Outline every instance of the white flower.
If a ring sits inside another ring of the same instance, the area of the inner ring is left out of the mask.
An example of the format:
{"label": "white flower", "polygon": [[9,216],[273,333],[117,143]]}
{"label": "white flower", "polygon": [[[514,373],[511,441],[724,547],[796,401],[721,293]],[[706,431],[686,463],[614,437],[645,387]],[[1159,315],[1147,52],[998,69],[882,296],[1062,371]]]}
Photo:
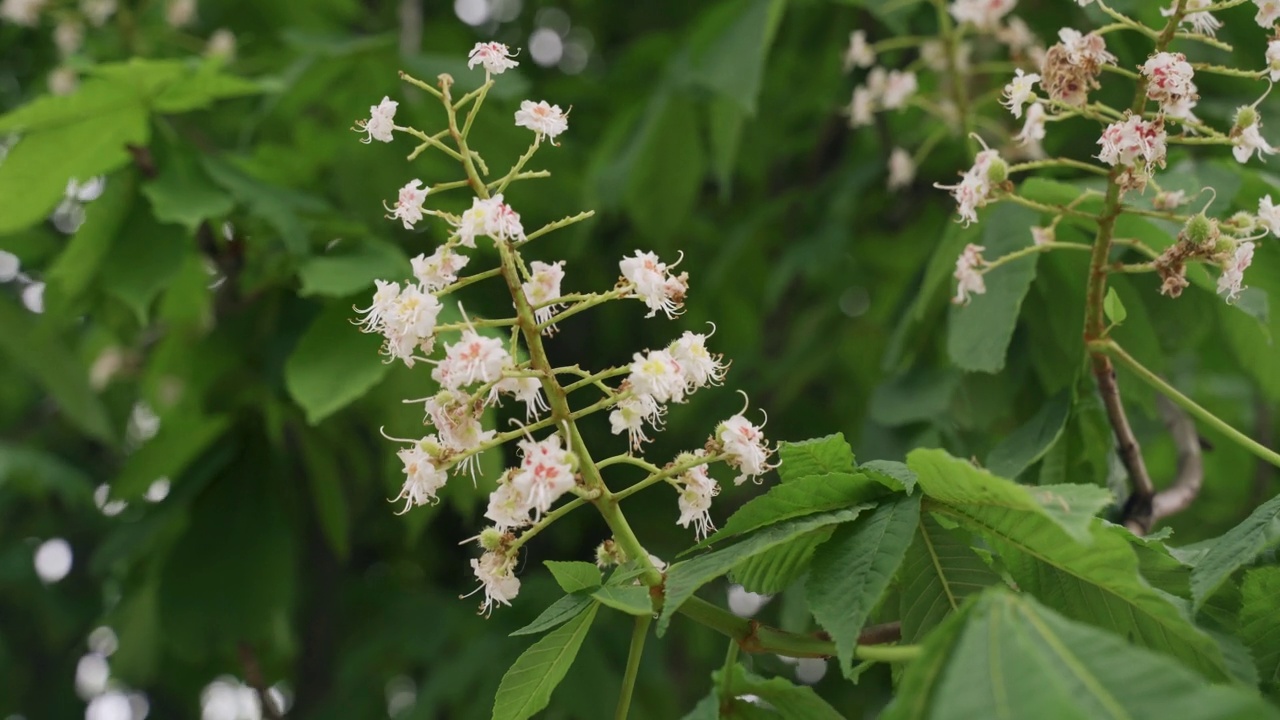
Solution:
{"label": "white flower", "polygon": [[1152,200],[1153,208],[1159,210],[1172,210],[1189,202],[1185,190],[1177,190],[1175,191],[1166,191],[1158,193]]}
{"label": "white flower", "polygon": [[562,447],[559,434],[552,434],[541,441],[523,440],[518,444],[522,457],[521,467],[512,473],[510,483],[527,499],[537,518],[546,512],[555,501],[575,486],[574,472],[576,465],[576,459],[572,452]]}
{"label": "white flower", "polygon": [[109,17],[117,11],[117,0],[81,0],[80,7],[81,11],[93,26],[98,27],[103,26]]}
{"label": "white flower", "polygon": [[1013,9],[1016,4],[1016,0],[953,0],[949,11],[958,23],[971,23],[980,30],[994,31],[998,26],[1001,18]]}
{"label": "white flower", "polygon": [[394,118],[398,104],[385,95],[383,99],[378,105],[370,107],[370,118],[366,120],[358,120],[354,129],[359,132],[364,132],[368,135],[360,141],[367,144],[374,140],[389,143],[393,140]]}
{"label": "white flower", "polygon": [[14,254],[6,251],[0,251],[0,283],[6,283],[15,279],[18,275],[20,271],[21,265],[20,259]]}
{"label": "white flower", "polygon": [[1268,194],[1259,200],[1258,213],[1258,218],[1274,236],[1280,237],[1280,207],[1274,205],[1271,196]]}
{"label": "white flower", "polygon": [[386,207],[390,212],[388,219],[400,219],[405,229],[412,229],[415,223],[420,222],[423,217],[423,205],[430,189],[425,187],[420,179],[414,179],[399,190],[398,197],[394,207]]}
{"label": "white flower", "polygon": [[535,377],[506,377],[497,383],[496,387],[498,391],[512,395],[517,401],[522,402],[526,405],[526,421],[533,421],[542,413],[550,409],[542,394],[542,386],[540,380]]}
{"label": "white flower", "polygon": [[859,86],[854,89],[850,103],[846,110],[850,118],[850,127],[856,127],[870,125],[873,121],[873,117],[875,109],[875,96],[869,87]]}
{"label": "white flower", "polygon": [[651,311],[645,317],[652,317],[660,310],[671,319],[680,314],[684,299],[688,289],[687,282],[687,273],[673,275],[670,270],[676,265],[668,266],[657,258],[656,254],[636,251],[636,257],[625,257],[619,264],[621,275],[630,286],[631,296],[641,299]]}
{"label": "white flower", "polygon": [[166,21],[169,26],[173,28],[182,28],[187,26],[194,22],[196,15],[197,5],[196,0],[170,0],[166,8],[165,15]]}
{"label": "white flower", "polygon": [[1098,144],[1103,147],[1097,157],[1109,165],[1133,166],[1140,161],[1148,166],[1157,165],[1163,166],[1166,152],[1166,134],[1160,121],[1146,121],[1137,116],[1129,116],[1124,120],[1115,122],[1105,128]]}
{"label": "white flower", "polygon": [[[1212,4],[1212,0],[1187,0],[1184,9],[1185,14],[1182,19],[1181,23],[1190,26],[1194,32],[1213,37],[1222,24],[1211,12],[1200,12]],[[1174,0],[1168,9],[1160,9],[1163,17],[1172,17],[1177,9],[1178,1]]]}
{"label": "white flower", "polygon": [[84,36],[83,26],[78,21],[71,19],[64,19],[56,25],[53,34],[54,43],[63,57],[74,54],[82,45]]}
{"label": "white flower", "polygon": [[488,236],[496,240],[523,240],[525,236],[519,215],[508,205],[504,203],[502,194],[497,194],[487,199],[473,198],[473,203],[471,208],[463,212],[457,229],[460,243],[468,247],[475,248],[475,238],[482,235]]}
{"label": "white flower", "polygon": [[485,552],[480,559],[471,559],[470,564],[476,577],[482,584],[476,591],[483,590],[485,597],[481,605],[481,612],[487,616],[497,604],[510,606],[510,601],[517,597],[520,587],[520,581],[514,574],[516,559],[514,555],[509,557],[503,553],[495,552]]}
{"label": "white flower", "polygon": [[679,491],[678,506],[681,514],[677,522],[679,526],[687,528],[692,522],[695,530],[695,537],[700,540],[708,536],[715,528],[709,513],[712,501],[719,491],[719,486],[707,473],[707,465],[699,465],[687,471],[673,481]]}
{"label": "white flower", "polygon": [[610,414],[611,432],[615,434],[628,433],[629,447],[634,451],[638,451],[643,443],[651,440],[644,433],[643,427],[646,422],[655,430],[661,429],[665,408],[649,395],[640,394],[627,397],[620,402]]}
{"label": "white flower", "polygon": [[1265,56],[1269,73],[1269,77],[1272,82],[1280,82],[1280,40],[1269,40]]}
{"label": "white flower", "polygon": [[1260,133],[1260,123],[1256,121],[1244,128],[1237,128],[1240,132],[1233,132],[1233,155],[1239,163],[1246,163],[1255,152],[1260,160],[1264,159],[1264,154],[1276,154],[1276,149],[1269,145]]}
{"label": "white flower", "polygon": [[1014,138],[1022,144],[1035,146],[1046,137],[1046,122],[1047,115],[1045,107],[1042,103],[1036,102],[1027,108],[1023,130]]}
{"label": "white flower", "polygon": [[988,149],[977,153],[973,166],[962,175],[961,183],[951,186],[935,184],[936,188],[950,190],[957,203],[961,222],[967,226],[971,223],[977,221],[977,208],[984,206],[993,189],[992,178],[993,170],[999,168],[998,176],[1003,177],[1004,170],[1003,162],[997,151]]}
{"label": "white flower", "polygon": [[909,99],[918,90],[918,82],[915,74],[908,71],[893,70],[888,73],[883,90],[880,94],[881,105],[886,109],[896,109],[904,106]]}
{"label": "white flower", "polygon": [[682,402],[688,386],[680,365],[670,351],[658,350],[643,354],[635,353],[628,378],[631,388],[636,394],[652,396],[658,403],[675,402]]}
{"label": "white flower", "polygon": [[438,431],[440,445],[445,449],[458,452],[466,452],[474,449],[494,436],[495,432],[491,430],[485,431],[481,422],[483,406],[473,402],[468,394],[454,390],[444,389],[425,401],[425,410],[428,420]]}
{"label": "white flower", "polygon": [[429,438],[414,444],[412,447],[399,450],[396,455],[401,459],[406,479],[400,493],[392,502],[404,500],[406,504],[400,513],[406,512],[413,507],[436,502],[438,490],[444,486],[447,480],[447,473],[435,467],[432,457],[426,452],[423,446],[430,443],[435,438]]}
{"label": "white flower", "polygon": [[79,87],[79,76],[74,68],[67,66],[61,66],[51,71],[47,79],[49,91],[52,95],[63,96],[71,94]]}
{"label": "white flower", "polygon": [[456,343],[446,345],[445,358],[439,362],[433,370],[432,376],[442,387],[454,390],[477,383],[495,383],[501,379],[504,367],[510,363],[510,357],[501,339],[481,335],[468,328]]}
{"label": "white flower", "polygon": [[487,72],[496,75],[503,73],[508,69],[516,67],[519,63],[511,59],[513,55],[505,44],[494,42],[487,43],[477,43],[470,52],[468,56],[468,68],[473,68],[478,64],[482,64]]}
{"label": "white flower", "polygon": [[1182,53],[1160,52],[1150,57],[1142,67],[1142,74],[1147,78],[1146,91],[1148,98],[1160,103],[1163,108],[1181,102],[1188,98],[1194,100],[1197,96],[1197,90],[1193,81],[1194,71]]}
{"label": "white flower", "polygon": [[1255,20],[1261,27],[1268,29],[1272,29],[1280,18],[1280,0],[1253,0],[1258,9]]}
{"label": "white flower", "polygon": [[38,25],[40,12],[48,0],[4,0],[0,5],[0,18],[17,25],[32,27]]}
{"label": "white flower", "polygon": [[668,346],[667,351],[676,362],[680,373],[684,380],[688,391],[703,387],[709,384],[717,385],[721,384],[727,371],[722,354],[712,354],[705,347],[707,335],[685,331],[682,336]]}
{"label": "white flower", "polygon": [[225,27],[214,31],[207,41],[204,53],[206,57],[215,58],[221,58],[228,61],[234,58],[237,47],[236,35]]}
{"label": "white flower", "polygon": [[553,302],[561,297],[561,283],[565,274],[563,268],[564,260],[549,264],[539,261],[532,261],[530,265],[530,279],[522,284],[522,290],[528,303],[535,308],[535,319],[539,324],[549,321],[561,305]]}
{"label": "white flower", "polygon": [[1251,265],[1255,247],[1253,242],[1246,241],[1237,246],[1231,258],[1223,263],[1221,275],[1218,282],[1217,289],[1218,293],[1225,293],[1228,304],[1237,299],[1243,288],[1244,271]]}
{"label": "white flower", "polygon": [[915,164],[910,154],[901,147],[895,147],[890,154],[888,162],[888,174],[887,186],[890,191],[901,189],[910,186],[915,177],[916,171]]}
{"label": "white flower", "polygon": [[515,126],[520,127],[525,127],[535,132],[539,139],[544,135],[555,145],[554,139],[568,128],[567,113],[561,111],[559,105],[549,105],[545,100],[535,103],[529,100],[523,100],[520,109],[515,114]]}
{"label": "white flower", "polygon": [[1040,80],[1040,75],[1035,73],[1025,74],[1022,69],[1018,68],[1012,81],[1005,86],[1003,95],[1006,99],[1002,102],[1011,112],[1016,119],[1022,117],[1022,109],[1024,104],[1034,99],[1034,84]]}
{"label": "white flower", "polygon": [[365,315],[358,323],[364,332],[382,334],[385,339],[382,349],[383,354],[403,360],[410,368],[418,358],[415,351],[429,353],[433,345],[435,324],[442,305],[436,297],[411,284],[401,289],[398,283],[376,281],[376,291],[369,307],[363,309],[355,308],[358,313]]}
{"label": "white flower", "polygon": [[855,67],[869,67],[873,65],[876,57],[874,50],[868,42],[865,31],[858,30],[851,33],[849,45],[844,54],[843,63],[844,70],[848,72]]}
{"label": "white flower", "polygon": [[1046,227],[1032,227],[1031,230],[1033,238],[1033,245],[1038,246],[1048,245],[1056,241],[1056,232],[1051,225]]}
{"label": "white flower", "polygon": [[957,282],[957,294],[951,301],[957,304],[967,304],[970,300],[970,294],[984,294],[986,290],[983,275],[976,269],[985,263],[981,255],[985,247],[970,243],[963,250],[956,262],[955,270],[953,275]]}
{"label": "white flower", "polygon": [[[1028,25],[1020,18],[1010,16],[1005,26],[996,31],[996,38],[1006,44],[1015,53],[1023,53],[1031,50],[1037,46],[1039,41]],[[1039,50],[1043,54],[1043,47]]]}
{"label": "white flower", "polygon": [[775,466],[768,464],[768,459],[772,452],[768,447],[760,427],[754,426],[740,413],[721,423],[717,428],[716,437],[724,453],[728,455],[727,464],[740,472],[734,483],[739,485],[751,477],[759,477]]}
{"label": "white flower", "polygon": [[485,517],[494,522],[494,526],[500,531],[505,532],[511,529],[523,527],[531,523],[529,515],[531,508],[526,497],[509,481],[509,475],[505,475],[496,490],[490,494]]}
{"label": "white flower", "polygon": [[469,263],[469,257],[455,252],[447,245],[440,245],[430,257],[420,254],[411,260],[412,271],[414,276],[425,291],[430,292],[443,288],[457,281],[457,273]]}

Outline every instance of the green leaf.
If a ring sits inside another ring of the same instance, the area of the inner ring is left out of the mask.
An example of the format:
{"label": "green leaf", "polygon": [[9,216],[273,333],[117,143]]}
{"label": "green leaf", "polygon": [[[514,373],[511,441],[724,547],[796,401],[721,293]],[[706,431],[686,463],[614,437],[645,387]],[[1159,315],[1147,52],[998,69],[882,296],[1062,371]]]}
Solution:
{"label": "green leaf", "polygon": [[503,676],[494,701],[492,720],[525,720],[545,708],[555,687],[563,680],[581,647],[600,604],[591,603],[590,607],[541,639],[521,654]]}
{"label": "green leaf", "polygon": [[[952,306],[948,328],[947,352],[957,367],[970,372],[998,373],[1005,367],[1005,356],[1019,316],[1022,303],[1035,277],[1037,256],[1033,255],[1016,260],[985,275],[986,292],[972,297],[968,304]],[[982,241],[987,259],[994,259],[1024,247],[1031,242],[1029,229],[1037,220],[1037,213],[1027,208],[1009,204],[1000,204],[993,207],[983,221]]]}
{"label": "green leaf", "polygon": [[811,476],[802,479],[775,485],[765,494],[754,498],[743,505],[728,519],[723,527],[686,552],[706,547],[716,542],[772,524],[805,515],[859,505],[886,494],[886,488],[862,474],[841,473]]}
{"label": "green leaf", "polygon": [[901,583],[900,608],[902,641],[906,643],[919,642],[930,631],[959,609],[967,598],[988,587],[1001,584],[1001,579],[973,550],[965,535],[958,531],[945,528],[926,512],[922,517],[899,574]]}
{"label": "green leaf", "polygon": [[1269,566],[1255,569],[1246,573],[1242,586],[1243,602],[1239,618],[1238,636],[1245,641],[1251,651],[1259,673],[1264,682],[1270,684],[1280,683],[1280,613],[1276,609],[1280,601],[1280,567]]}
{"label": "green leaf", "polygon": [[866,474],[873,479],[896,491],[902,491],[909,495],[915,490],[917,479],[914,472],[901,462],[882,460],[871,460],[859,466],[859,471]]}
{"label": "green leaf", "polygon": [[261,219],[277,231],[285,248],[294,255],[304,255],[308,250],[309,223],[302,216],[325,211],[325,204],[305,194],[259,180],[247,172],[227,161],[213,156],[203,156],[201,160],[204,169],[210,178],[225,189],[241,203],[245,204],[253,215]]}
{"label": "green leaf", "polygon": [[142,193],[149,199],[156,221],[178,224],[193,232],[204,221],[225,216],[234,208],[234,200],[230,195],[212,183],[195,161],[185,153],[174,153],[169,162],[162,166],[156,178],[143,184]]}
{"label": "green leaf", "polygon": [[783,482],[791,481],[812,476],[834,473],[853,473],[855,469],[855,459],[852,450],[841,432],[833,435],[797,442],[783,442],[779,444],[778,457],[780,462],[778,473]]}
{"label": "green leaf", "polygon": [[1201,607],[1209,596],[1238,569],[1255,561],[1261,553],[1280,544],[1280,496],[1276,496],[1253,511],[1248,518],[1216,540],[1209,551],[1195,564],[1191,580],[1192,597],[1196,608]]}
{"label": "green leaf", "polygon": [[600,569],[592,563],[573,561],[545,561],[544,565],[551,571],[558,585],[567,593],[572,593],[601,586],[602,576]]}
{"label": "green leaf", "polygon": [[766,59],[785,7],[783,0],[729,0],[720,3],[702,17],[691,41],[693,47],[692,70],[694,81],[737,105],[748,117],[755,114]]}
{"label": "green leaf", "polygon": [[102,194],[84,208],[85,220],[47,271],[46,277],[50,299],[57,297],[57,303],[71,304],[88,289],[99,272],[100,267],[120,235],[120,231],[134,203],[136,178],[133,172],[121,172],[107,178]]}
{"label": "green leaf", "polygon": [[787,588],[809,568],[810,562],[817,548],[828,540],[834,531],[834,526],[826,526],[812,531],[754,556],[734,567],[730,574],[731,579],[749,591],[762,594],[776,594]]}
{"label": "green leaf", "polygon": [[511,633],[510,636],[537,634],[558,626],[574,618],[591,606],[595,604],[590,595],[584,592],[579,592],[566,595],[558,599],[529,624]]}
{"label": "green leaf", "polygon": [[300,445],[302,459],[316,513],[321,529],[335,556],[344,562],[350,553],[350,520],[348,512],[349,502],[344,493],[342,473],[335,453],[336,447],[331,447],[311,433],[302,430],[293,434]]}
{"label": "green leaf", "polygon": [[[731,671],[730,692],[735,699],[745,695],[754,695],[772,707],[775,712],[785,720],[839,720],[844,717],[824,700],[810,687],[793,684],[785,679],[777,677],[766,679],[746,671],[741,666],[735,664]],[[720,686],[722,672],[712,674],[716,688]],[[740,705],[749,705],[746,700],[734,700],[734,710]]]}
{"label": "green leaf", "polygon": [[[1189,620],[1187,613],[1145,582],[1140,575],[1138,562],[1131,544],[1095,519],[1085,528],[1091,535],[1087,544],[1079,542],[1078,532],[1089,518],[1076,512],[1051,514],[1045,506],[1030,500],[1028,489],[977,470],[938,451],[917,450],[907,460],[919,476],[921,488],[931,500],[924,506],[988,538],[1020,588],[1067,616],[1108,629],[1139,644],[1177,658],[1212,679],[1227,679],[1229,674],[1219,645]],[[1054,497],[1066,497],[1066,488],[1088,486],[1057,486]],[[1068,534],[1068,525],[1077,532]]]}
{"label": "green leaf", "polygon": [[612,585],[604,585],[592,592],[590,596],[601,604],[631,615],[640,616],[651,616],[653,612],[652,602],[648,586],[639,585],[630,585],[626,586]]}
{"label": "green leaf", "polygon": [[820,547],[815,555],[805,587],[806,595],[815,618],[835,642],[840,663],[846,677],[853,673],[854,650],[859,635],[896,574],[914,537],[920,518],[920,496],[903,496],[883,503],[856,521],[837,528],[831,540]]}
{"label": "green leaf", "polygon": [[1065,430],[1071,407],[1070,392],[1063,391],[1049,401],[1029,420],[994,447],[988,456],[986,464],[994,474],[1004,477],[1015,478],[1034,463],[1041,459],[1060,438]]}
{"label": "green leaf", "polygon": [[59,407],[66,421],[78,427],[89,435],[110,444],[115,442],[115,434],[104,407],[89,383],[88,371],[55,335],[52,323],[40,323],[40,317],[19,306],[11,297],[0,297],[0,353],[7,355],[17,369],[40,384]]}
{"label": "green leaf", "polygon": [[399,281],[410,276],[411,272],[409,261],[398,247],[389,243],[370,239],[356,243],[346,242],[340,243],[330,252],[310,257],[300,265],[298,272],[302,287],[298,293],[304,296],[319,295],[343,297],[363,291],[372,286],[377,279]]}
{"label": "green leaf", "polygon": [[379,354],[380,340],[375,335],[361,333],[351,322],[353,313],[350,302],[331,302],[312,322],[285,363],[285,384],[291,397],[304,409],[309,423],[315,424],[359,398],[385,377],[390,367]]}
{"label": "green leaf", "polygon": [[693,100],[682,95],[668,92],[654,96],[650,110],[632,146],[630,171],[623,201],[629,217],[639,231],[646,236],[658,239],[673,236],[692,212],[705,174],[705,154],[699,134],[696,108]]}
{"label": "green leaf", "polygon": [[158,433],[130,455],[111,485],[113,497],[130,500],[140,497],[154,481],[162,477],[175,478],[221,437],[231,425],[230,418],[222,415],[210,416],[171,413],[163,418]]}
{"label": "green leaf", "polygon": [[925,656],[908,667],[900,687],[900,695],[882,716],[887,720],[926,718],[933,720],[967,720],[971,718],[1032,718],[1036,717],[1152,719],[1175,717],[1180,719],[1275,718],[1279,713],[1259,697],[1242,689],[1207,685],[1201,678],[1163,656],[1130,645],[1124,638],[1064,618],[1027,597],[1003,591],[987,591],[959,615],[941,642],[926,644]]}
{"label": "green leaf", "polygon": [[731,546],[674,564],[667,571],[665,590],[665,601],[657,623],[657,631],[660,636],[664,633],[672,615],[701,586],[725,574],[747,559],[821,527],[850,521],[856,518],[863,508],[846,509],[790,520],[767,527]]}
{"label": "green leaf", "polygon": [[109,254],[102,263],[101,280],[103,288],[122,300],[134,313],[141,325],[147,324],[151,303],[156,297],[181,270],[186,258],[196,251],[189,235],[175,225],[161,225],[143,203],[135,203]]}
{"label": "green leaf", "polygon": [[1127,313],[1123,303],[1113,287],[1109,287],[1103,303],[1104,312],[1108,320],[1114,325],[1121,325],[1127,317]]}
{"label": "green leaf", "polygon": [[1022,486],[978,468],[967,462],[954,458],[940,450],[917,450],[908,455],[908,466],[917,473],[919,484],[926,494],[942,503],[956,507],[975,506],[982,508],[990,506],[1039,514],[1051,520],[1078,542],[1087,544],[1093,537],[1091,527],[1094,514],[1111,501],[1110,492],[1096,486],[1070,484],[1033,487]]}

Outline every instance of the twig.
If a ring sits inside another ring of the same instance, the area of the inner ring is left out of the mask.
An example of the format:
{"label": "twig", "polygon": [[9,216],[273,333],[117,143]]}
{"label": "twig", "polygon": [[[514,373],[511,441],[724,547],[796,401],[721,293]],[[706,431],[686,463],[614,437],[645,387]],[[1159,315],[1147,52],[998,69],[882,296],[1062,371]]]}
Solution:
{"label": "twig", "polygon": [[1141,497],[1135,492],[1126,503],[1122,517],[1123,524],[1136,534],[1145,535],[1162,519],[1187,509],[1198,495],[1203,483],[1204,470],[1199,436],[1191,418],[1171,401],[1163,396],[1157,396],[1157,406],[1177,450],[1177,470],[1173,483],[1167,488],[1147,497]]}
{"label": "twig", "polygon": [[1155,494],[1155,489],[1144,462],[1140,446],[1131,428],[1120,397],[1114,366],[1108,357],[1095,354],[1092,359],[1093,373],[1117,442],[1117,452],[1128,473],[1132,487],[1132,491],[1124,515],[1129,518],[1131,506],[1136,517],[1149,513],[1151,502]]}

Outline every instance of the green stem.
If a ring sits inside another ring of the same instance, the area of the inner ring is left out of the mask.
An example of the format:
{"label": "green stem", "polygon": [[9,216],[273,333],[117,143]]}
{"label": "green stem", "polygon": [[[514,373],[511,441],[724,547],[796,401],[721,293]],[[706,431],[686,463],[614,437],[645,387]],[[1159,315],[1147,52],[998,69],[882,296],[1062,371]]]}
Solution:
{"label": "green stem", "polygon": [[527,235],[525,239],[514,245],[520,247],[550,232],[576,223],[594,216],[594,211],[586,211],[550,223]]}
{"label": "green stem", "polygon": [[441,90],[411,76],[400,70],[399,76],[402,80],[429,93],[438,99],[444,98]]}
{"label": "green stem", "polygon": [[972,136],[973,126],[969,111],[969,101],[964,83],[964,75],[959,69],[956,63],[960,39],[957,28],[950,15],[945,0],[934,0],[939,32],[942,38],[947,56],[947,72],[952,98],[961,125],[960,129],[971,155],[976,153],[976,142]]}
{"label": "green stem", "polygon": [[[792,657],[831,657],[837,655],[834,641],[814,635],[787,632],[740,617],[695,596],[689,598],[677,611],[696,622],[710,628],[735,640],[741,651],[752,653],[770,653]],[[860,645],[855,648],[855,657],[861,660],[877,662],[907,662],[920,656],[920,647],[916,645]]]}
{"label": "green stem", "polygon": [[1089,343],[1090,351],[1104,353],[1116,359],[1152,387],[1163,394],[1184,410],[1219,431],[1247,449],[1261,459],[1280,468],[1280,454],[1259,443],[1227,423],[1176,389],[1131,356],[1112,340],[1098,340]]}
{"label": "green stem", "polygon": [[694,460],[673,464],[665,469],[653,474],[613,495],[616,500],[620,501],[657,483],[679,475],[695,467],[722,461],[728,458],[728,454],[720,454],[711,456],[699,457]]}
{"label": "green stem", "polygon": [[1000,257],[986,264],[982,269],[984,274],[1003,265],[1021,258],[1040,253],[1056,250],[1079,250],[1088,252],[1092,250],[1092,245],[1083,243],[1057,242],[1051,242],[1038,245],[1028,246]]}
{"label": "green stem", "polygon": [[629,652],[617,709],[615,715],[616,720],[626,720],[630,707],[648,629],[652,621],[652,616],[647,614],[636,616],[630,643]]}
{"label": "green stem", "polygon": [[1008,201],[1051,215],[1069,215],[1095,221],[1100,220],[1097,215],[1078,210],[1069,206],[1053,205],[1042,203],[1024,198],[1015,194],[1010,193],[1000,195],[994,198],[998,201]]}
{"label": "green stem", "polygon": [[536,152],[540,146],[541,134],[536,134],[533,142],[525,153],[521,156],[504,177],[497,181],[495,191],[497,193],[502,193],[510,183],[519,173]]}
{"label": "green stem", "polygon": [[488,76],[488,72],[486,69],[486,82],[476,91],[464,97],[454,108],[461,108],[474,94],[474,103],[469,111],[461,132],[463,138],[468,137],[474,120],[487,95],[488,90],[493,86],[493,80]]}
{"label": "green stem", "polygon": [[458,152],[444,144],[439,138],[442,134],[433,135],[429,135],[415,128],[393,125],[394,130],[410,135],[422,141],[422,144],[411,153],[409,157],[410,160],[415,159],[425,147],[433,147],[443,152],[456,160],[461,161],[462,157]]}
{"label": "green stem", "polygon": [[1008,172],[1011,173],[1050,168],[1069,167],[1104,176],[1108,175],[1108,170],[1099,166],[1067,158],[1052,158],[1015,164],[1008,167]]}
{"label": "green stem", "polygon": [[740,644],[732,638],[728,644],[725,660],[722,667],[720,685],[718,691],[718,697],[722,708],[732,701],[734,697],[732,690],[733,670],[736,666],[740,650]]}

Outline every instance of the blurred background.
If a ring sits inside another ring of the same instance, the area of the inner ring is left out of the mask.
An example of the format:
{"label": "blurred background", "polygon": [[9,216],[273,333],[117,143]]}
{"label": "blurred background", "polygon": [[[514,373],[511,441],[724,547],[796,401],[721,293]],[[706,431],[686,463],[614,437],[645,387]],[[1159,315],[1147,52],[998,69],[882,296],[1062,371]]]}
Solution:
{"label": "blurred background", "polygon": [[[714,322],[712,346],[733,362],[727,383],[675,408],[645,456],[660,464],[703,443],[716,424],[741,408],[740,389],[769,414],[768,436],[777,442],[843,432],[861,459],[900,459],[910,447],[937,446],[980,460],[1028,423],[1051,428],[1044,453],[1016,470],[1024,481],[1116,482],[1103,409],[1079,377],[1084,258],[1042,257],[1011,333],[992,335],[985,358],[956,365],[949,278],[958,250],[985,228],[961,231],[949,196],[932,187],[970,164],[965,142],[918,108],[878,116],[875,125],[852,131],[843,109],[859,77],[847,74],[841,56],[855,27],[877,39],[936,31],[934,5],[902,0],[717,0],[713,2],[238,0],[4,0],[0,7],[0,111],[5,157],[0,168],[0,650],[0,718],[487,718],[501,674],[531,639],[507,637],[561,595],[541,561],[588,559],[607,531],[597,516],[579,512],[527,546],[520,599],[486,619],[477,615],[469,562],[491,480],[514,457],[490,452],[479,486],[455,477],[436,506],[393,515],[403,473],[390,437],[422,435],[422,398],[434,392],[427,369],[381,364],[376,341],[349,323],[378,279],[408,277],[408,258],[433,249],[445,232],[430,222],[411,233],[383,217],[382,203],[415,176],[430,184],[460,178],[455,162],[430,151],[408,165],[406,142],[362,144],[351,126],[385,95],[401,102],[396,120],[435,133],[445,122],[436,101],[397,80],[399,69],[428,81],[447,71],[467,90],[484,79],[464,64],[473,43],[492,39],[520,49],[520,67],[499,77],[471,140],[500,174],[529,141],[510,119],[523,98],[572,106],[569,132],[532,162],[553,176],[515,185],[507,195],[529,228],[591,208],[597,217],[529,246],[530,258],[567,261],[566,293],[611,288],[622,254],[649,249],[691,273],[685,316],[644,321],[640,304],[615,303],[564,322],[549,347],[554,362],[601,369]],[[1120,341],[1222,416],[1268,443],[1280,369],[1269,315],[1243,315],[1194,287],[1175,305],[1139,281],[1120,287],[1130,314]],[[681,621],[645,654],[633,718],[676,718],[706,693],[726,643],[711,632]],[[546,717],[602,718],[615,701],[631,623],[603,613]],[[1196,511],[1172,522],[1186,542],[1221,533],[1275,488],[1246,453],[1222,443]],[[849,717],[873,716],[888,698],[888,669],[876,667],[851,686],[817,668],[760,657],[755,669],[810,681]],[[648,548],[667,561],[690,544],[672,493],[662,487],[629,502],[628,515]],[[1274,178],[1242,174],[1234,163],[1185,156],[1181,174],[1217,185],[1217,209],[1255,206]],[[1174,457],[1147,390],[1125,383],[1156,476],[1171,475]],[[1042,39],[1083,20],[1075,3],[1023,1],[1018,10]],[[928,139],[915,181],[890,193],[885,162],[896,145],[916,150]],[[461,294],[469,312],[494,316],[510,304],[504,289],[481,283]],[[769,622],[804,630],[810,621],[792,593],[758,610]],[[1218,122],[1251,97],[1227,83],[1199,109]],[[1257,50],[1263,31],[1225,12],[1222,37]],[[1279,255],[1260,247],[1251,285],[1280,285]],[[586,429],[603,455],[624,450],[601,416]],[[749,485],[722,492],[713,515],[721,520],[759,489]],[[1094,147],[1049,136],[1047,150],[1086,159]],[[1118,34],[1110,48],[1132,66],[1146,50]],[[909,48],[881,55],[889,68],[919,64]],[[497,258],[482,248],[467,271],[487,269]],[[1157,7],[1137,1],[1113,5],[1156,16]],[[736,594],[736,609],[753,613],[757,598]],[[465,197],[442,194],[438,207],[456,210]],[[921,90],[935,93],[941,81],[923,72]],[[1259,65],[1260,53],[1239,53],[1241,67]],[[1002,115],[989,93],[982,112]],[[975,84],[1000,88],[1004,73]],[[993,232],[1026,232],[1008,221]]]}

